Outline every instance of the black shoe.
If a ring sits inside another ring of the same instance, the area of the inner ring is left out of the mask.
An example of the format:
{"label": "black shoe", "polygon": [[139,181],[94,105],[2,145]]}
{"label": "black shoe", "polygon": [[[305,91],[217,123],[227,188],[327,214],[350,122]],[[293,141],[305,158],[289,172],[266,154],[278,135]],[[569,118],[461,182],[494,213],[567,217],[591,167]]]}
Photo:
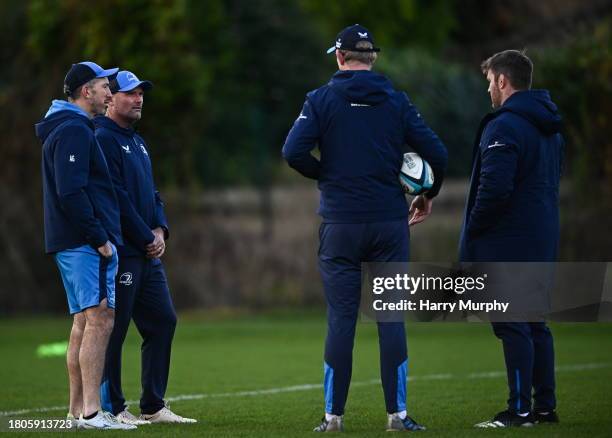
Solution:
{"label": "black shoe", "polygon": [[476,424],[475,427],[482,428],[495,428],[518,427],[530,427],[534,425],[534,419],[531,413],[525,416],[521,416],[515,413],[507,411],[502,411],[495,416],[492,420]]}
{"label": "black shoe", "polygon": [[534,411],[532,414],[535,424],[548,423],[559,423],[559,418],[556,412],[553,410],[548,412],[540,411]]}

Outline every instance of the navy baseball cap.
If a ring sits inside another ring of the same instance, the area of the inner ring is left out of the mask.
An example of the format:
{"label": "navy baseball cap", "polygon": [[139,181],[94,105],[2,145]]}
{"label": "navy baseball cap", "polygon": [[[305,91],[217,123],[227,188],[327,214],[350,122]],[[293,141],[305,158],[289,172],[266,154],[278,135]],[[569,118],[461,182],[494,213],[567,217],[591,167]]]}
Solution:
{"label": "navy baseball cap", "polygon": [[120,71],[113,79],[110,84],[110,89],[113,94],[120,92],[128,92],[140,86],[143,90],[150,90],[153,86],[152,82],[146,80],[140,81],[136,75],[129,71]]}
{"label": "navy baseball cap", "polygon": [[[358,24],[354,24],[354,25],[347,27],[341,31],[338,35],[334,46],[330,47],[327,51],[327,55],[333,53],[337,50],[343,50],[359,52],[378,52],[381,50],[375,47],[373,38],[368,29]],[[367,41],[371,43],[373,47],[371,48],[357,48],[356,46],[359,41]]]}
{"label": "navy baseball cap", "polygon": [[73,64],[66,75],[64,82],[64,93],[69,96],[79,87],[93,79],[98,78],[102,78],[111,76],[117,73],[119,69],[118,68],[104,69],[96,63],[88,61],[84,61],[76,64]]}

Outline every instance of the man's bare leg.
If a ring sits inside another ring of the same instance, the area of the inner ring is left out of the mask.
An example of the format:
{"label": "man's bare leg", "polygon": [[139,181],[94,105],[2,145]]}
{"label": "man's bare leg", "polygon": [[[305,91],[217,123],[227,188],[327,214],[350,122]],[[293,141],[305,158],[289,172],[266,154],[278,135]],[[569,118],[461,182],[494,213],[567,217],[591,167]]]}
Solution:
{"label": "man's bare leg", "polygon": [[84,312],[81,312],[74,315],[73,319],[73,323],[70,335],[67,354],[67,366],[69,377],[70,399],[70,406],[69,411],[77,420],[83,411],[83,389],[81,375],[81,371],[79,363],[79,354],[81,347],[86,320]]}
{"label": "man's bare leg", "polygon": [[79,357],[81,371],[83,390],[83,415],[88,416],[96,412],[101,410],[100,401],[100,389],[105,359],[105,355],[109,338],[114,322],[114,310],[107,307],[107,300],[103,299],[99,306],[90,308],[84,310],[86,321]]}

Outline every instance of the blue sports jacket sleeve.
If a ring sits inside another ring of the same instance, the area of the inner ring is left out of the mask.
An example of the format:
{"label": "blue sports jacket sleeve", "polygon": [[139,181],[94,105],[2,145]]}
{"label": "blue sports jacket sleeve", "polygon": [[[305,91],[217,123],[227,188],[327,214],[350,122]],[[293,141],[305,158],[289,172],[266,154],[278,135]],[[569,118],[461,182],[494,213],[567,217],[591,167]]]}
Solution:
{"label": "blue sports jacket sleeve", "polygon": [[561,134],[557,134],[559,139],[560,147],[560,166],[559,168],[560,176],[563,176],[565,172],[566,168],[565,156],[566,154],[566,148],[565,141]]}
{"label": "blue sports jacket sleeve", "polygon": [[155,193],[156,213],[155,211],[156,219],[156,227],[161,227],[164,231],[164,240],[167,240],[169,237],[169,229],[167,220],[165,215],[164,208],[164,204],[159,191],[155,188]]}
{"label": "blue sports jacket sleeve", "polygon": [[305,177],[317,180],[320,174],[320,162],[310,153],[318,144],[320,133],[318,119],[311,102],[307,99],[304,104],[301,112],[290,131],[282,150],[282,155],[289,165]]}
{"label": "blue sports jacket sleeve", "polygon": [[128,193],[122,173],[122,159],[120,150],[116,143],[112,137],[97,133],[96,136],[101,145],[107,161],[112,180],[118,199],[120,210],[122,228],[125,236],[128,238],[144,251],[147,244],[153,242],[154,238],[152,231],[136,210],[131,201]]}
{"label": "blue sports jacket sleeve", "polygon": [[65,127],[55,146],[53,160],[56,189],[60,204],[69,219],[80,231],[91,246],[97,248],[103,245],[109,240],[109,236],[99,220],[94,213],[94,209],[85,190],[88,185],[90,169],[89,165],[91,157],[92,134],[86,127],[75,125]]}
{"label": "blue sports jacket sleeve", "polygon": [[448,157],[447,149],[436,134],[426,125],[420,114],[410,101],[407,95],[404,94],[405,100],[405,105],[403,115],[404,137],[407,144],[411,147],[424,159],[430,164],[434,174],[434,183],[432,187],[425,195],[431,199],[439,193],[444,177],[447,165]]}
{"label": "blue sports jacket sleeve", "polygon": [[518,144],[510,128],[497,121],[493,121],[485,131],[480,146],[481,171],[474,206],[470,214],[467,231],[473,238],[494,224],[497,218],[503,211],[508,202],[513,191],[519,154],[518,149]]}

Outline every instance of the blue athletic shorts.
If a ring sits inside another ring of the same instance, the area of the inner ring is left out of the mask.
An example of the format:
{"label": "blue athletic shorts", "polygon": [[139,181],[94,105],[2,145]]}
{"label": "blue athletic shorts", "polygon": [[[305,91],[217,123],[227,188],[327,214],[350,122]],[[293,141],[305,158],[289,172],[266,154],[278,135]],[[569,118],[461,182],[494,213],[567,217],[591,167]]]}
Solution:
{"label": "blue athletic shorts", "polygon": [[112,243],[113,255],[108,258],[101,256],[99,252],[88,245],[61,251],[55,254],[55,259],[59,269],[66,292],[70,314],[78,313],[88,308],[98,306],[103,299],[107,298],[107,305],[110,309],[115,307],[115,279],[118,268],[118,256],[116,247]]}

